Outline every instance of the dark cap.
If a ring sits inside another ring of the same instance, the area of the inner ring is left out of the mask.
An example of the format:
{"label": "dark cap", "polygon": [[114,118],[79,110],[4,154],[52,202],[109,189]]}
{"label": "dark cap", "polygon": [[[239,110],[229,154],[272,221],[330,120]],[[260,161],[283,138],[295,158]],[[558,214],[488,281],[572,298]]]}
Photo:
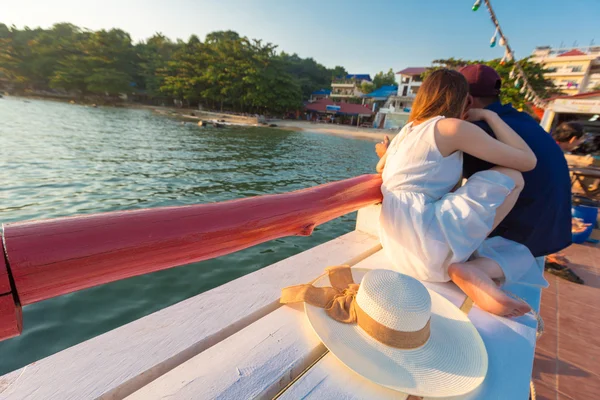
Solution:
{"label": "dark cap", "polygon": [[475,64],[463,67],[459,71],[466,79],[469,85],[469,93],[475,97],[489,97],[498,96],[500,93],[501,83],[501,79],[498,73],[492,68],[486,65],[480,64]]}

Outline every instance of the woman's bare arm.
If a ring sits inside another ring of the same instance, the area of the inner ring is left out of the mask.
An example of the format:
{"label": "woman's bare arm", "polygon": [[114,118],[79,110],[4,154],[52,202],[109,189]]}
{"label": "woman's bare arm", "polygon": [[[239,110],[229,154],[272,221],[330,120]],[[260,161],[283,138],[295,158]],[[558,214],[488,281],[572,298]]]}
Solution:
{"label": "woman's bare arm", "polygon": [[485,120],[497,136],[497,141],[480,128],[468,122],[456,119],[448,119],[440,120],[436,126],[436,143],[442,155],[447,156],[456,151],[462,151],[480,159],[498,165],[524,172],[532,170],[537,162],[535,155],[526,143],[516,132],[500,119],[496,113],[486,110],[469,110],[471,120]]}

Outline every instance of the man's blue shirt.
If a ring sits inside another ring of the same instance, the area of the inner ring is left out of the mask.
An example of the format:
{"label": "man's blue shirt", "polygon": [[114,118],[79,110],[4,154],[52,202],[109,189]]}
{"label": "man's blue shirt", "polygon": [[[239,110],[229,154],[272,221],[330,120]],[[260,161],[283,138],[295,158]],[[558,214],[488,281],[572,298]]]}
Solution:
{"label": "man's blue shirt", "polygon": [[[535,257],[543,256],[554,253],[568,247],[571,243],[571,184],[567,163],[562,151],[549,134],[530,116],[513,108],[510,104],[503,105],[498,101],[485,108],[497,113],[530,147],[537,157],[537,164],[534,170],[523,173],[525,186],[514,208],[490,236],[501,236],[527,246]],[[493,165],[465,153],[464,158],[464,175],[466,179],[476,172],[490,169]],[[476,124],[493,136],[494,135],[488,125],[482,122]]]}

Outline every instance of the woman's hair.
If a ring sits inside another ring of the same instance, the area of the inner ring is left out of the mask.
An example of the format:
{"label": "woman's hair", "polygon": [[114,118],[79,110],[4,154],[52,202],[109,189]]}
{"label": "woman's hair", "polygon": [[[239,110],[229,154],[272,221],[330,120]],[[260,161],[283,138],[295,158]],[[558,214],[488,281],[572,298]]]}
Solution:
{"label": "woman's hair", "polygon": [[462,74],[457,71],[448,69],[440,69],[431,73],[423,82],[418,91],[410,113],[409,122],[416,121],[423,121],[433,117],[441,115],[450,118],[461,118],[464,110],[465,101],[468,95],[468,84],[466,79]]}
{"label": "woman's hair", "polygon": [[552,136],[557,142],[562,143],[569,142],[574,137],[578,139],[582,137],[584,133],[583,127],[580,123],[574,122],[564,122],[559,125],[553,133]]}

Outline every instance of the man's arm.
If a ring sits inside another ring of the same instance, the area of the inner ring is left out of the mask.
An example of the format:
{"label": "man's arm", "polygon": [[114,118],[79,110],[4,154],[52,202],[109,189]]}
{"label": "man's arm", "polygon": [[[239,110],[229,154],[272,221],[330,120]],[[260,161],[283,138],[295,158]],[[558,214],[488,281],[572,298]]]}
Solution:
{"label": "man's arm", "polygon": [[[468,179],[475,173],[481,171],[488,170],[495,166],[495,165],[477,158],[465,153],[463,160],[463,177]],[[477,121],[473,123],[482,129],[492,137],[496,138],[494,133],[488,125],[488,124],[483,121]]]}

